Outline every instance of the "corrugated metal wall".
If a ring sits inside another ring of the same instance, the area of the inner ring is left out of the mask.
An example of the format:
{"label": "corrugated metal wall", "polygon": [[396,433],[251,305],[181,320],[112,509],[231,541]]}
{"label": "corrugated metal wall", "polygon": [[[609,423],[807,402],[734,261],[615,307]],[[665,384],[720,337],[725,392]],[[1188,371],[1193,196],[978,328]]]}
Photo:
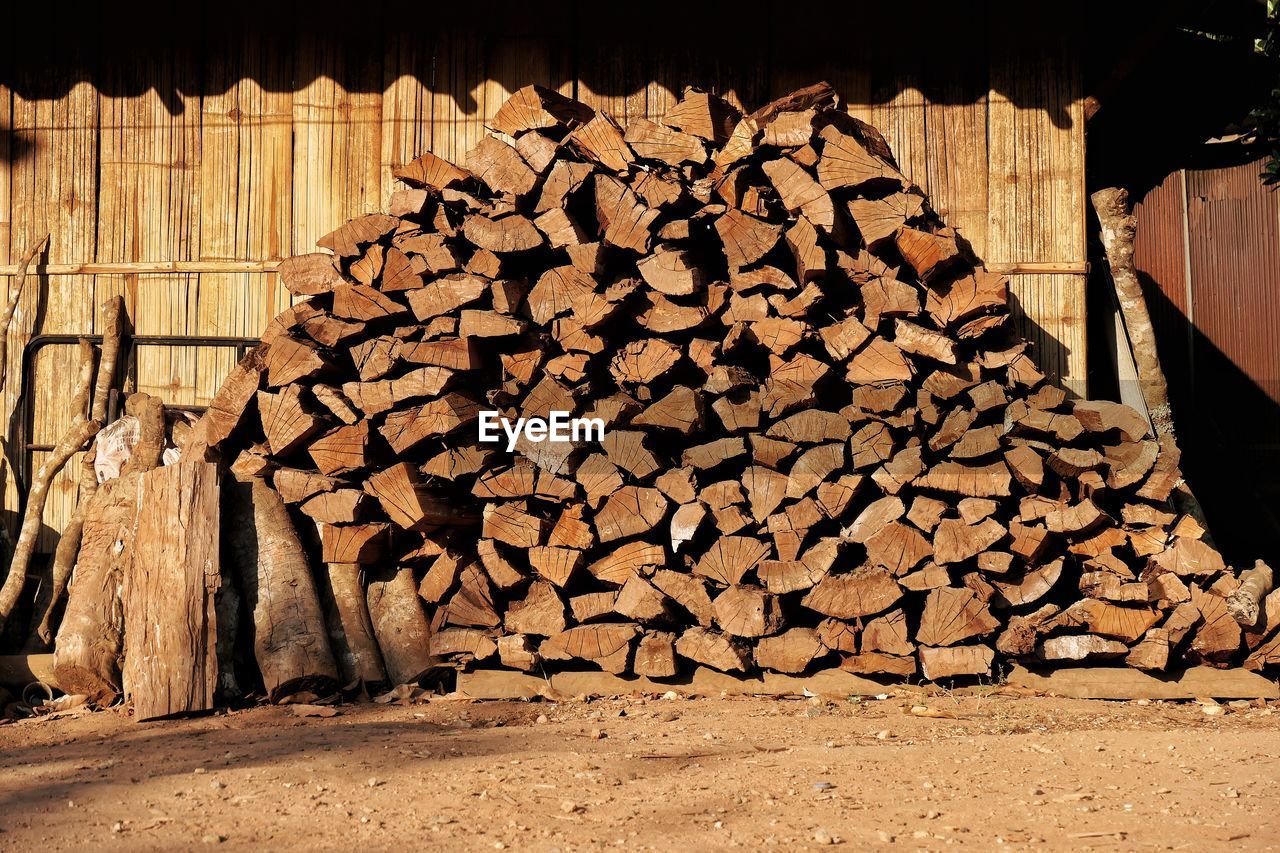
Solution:
{"label": "corrugated metal wall", "polygon": [[1190,169],[1172,173],[1137,205],[1138,225],[1135,251],[1158,333],[1161,358],[1168,373],[1189,482],[1200,497],[1222,548],[1240,556],[1280,555],[1280,194],[1261,186],[1261,159],[1212,168]]}
{"label": "corrugated metal wall", "polygon": [[[18,68],[8,89],[0,82],[0,262],[14,263],[31,240],[51,230],[50,263],[271,260],[312,249],[316,239],[352,216],[380,208],[392,189],[391,168],[426,150],[460,160],[509,93],[530,82],[548,85],[626,120],[663,115],[687,84],[732,94],[751,107],[823,78],[832,81],[856,114],[883,129],[906,173],[927,190],[936,208],[993,264],[1029,266],[1010,286],[1045,370],[1084,390],[1084,138],[1081,77],[1074,53],[1059,43],[1045,48],[1017,40],[989,48],[978,39],[988,24],[975,15],[964,40],[948,27],[937,49],[899,49],[901,36],[848,28],[823,49],[760,24],[758,51],[725,32],[719,43],[673,46],[663,39],[616,42],[609,28],[582,21],[553,37],[422,26],[393,26],[369,39],[347,37],[340,28],[270,39],[252,34],[102,59],[59,55],[59,66]],[[138,334],[255,335],[288,301],[274,274],[223,271],[156,275],[48,275],[25,298],[10,337],[11,373],[24,341],[34,332],[92,333],[105,297],[123,292]],[[146,349],[132,371],[138,388],[179,404],[206,402],[235,358],[228,350],[176,347]],[[74,348],[47,349],[36,364],[34,442],[54,442],[71,416],[65,407]],[[74,502],[74,480],[67,472],[49,504],[42,546],[48,549]],[[963,61],[938,55],[947,46],[965,48]],[[16,505],[12,477],[6,477],[6,508]],[[42,287],[45,309],[35,317],[34,299]],[[11,389],[4,398],[6,417],[15,405]]]}

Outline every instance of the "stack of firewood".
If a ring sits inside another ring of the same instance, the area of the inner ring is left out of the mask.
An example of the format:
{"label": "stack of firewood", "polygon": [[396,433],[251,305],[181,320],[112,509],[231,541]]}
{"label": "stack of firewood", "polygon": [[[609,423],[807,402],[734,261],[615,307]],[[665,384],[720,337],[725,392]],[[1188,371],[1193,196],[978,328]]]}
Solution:
{"label": "stack of firewood", "polygon": [[[1169,498],[1181,486],[1176,453],[1152,437],[1143,416],[1114,402],[1079,402],[1039,372],[1027,344],[1010,334],[1005,279],[986,270],[899,170],[881,134],[842,111],[828,85],[802,89],[751,114],[721,98],[691,89],[661,121],[638,120],[623,129],[610,116],[537,86],[517,91],[461,166],[427,154],[401,168],[389,212],[353,219],[319,243],[326,251],[285,260],[281,279],[302,300],[271,322],[260,347],[235,369],[187,445],[186,458],[221,458],[242,486],[226,491],[223,534],[264,685],[272,697],[334,681],[406,681],[442,662],[533,669],[590,662],[612,672],[667,677],[696,664],[734,672],[839,666],[858,673],[935,677],[991,674],[996,657],[1046,661],[1109,661],[1155,671],[1191,663],[1276,662],[1276,605],[1247,630],[1227,611],[1230,596],[1265,597],[1270,581],[1244,589],[1192,517],[1176,512]],[[525,430],[513,448],[480,440],[481,417],[549,419],[554,411],[603,423],[604,433],[556,443]]]}

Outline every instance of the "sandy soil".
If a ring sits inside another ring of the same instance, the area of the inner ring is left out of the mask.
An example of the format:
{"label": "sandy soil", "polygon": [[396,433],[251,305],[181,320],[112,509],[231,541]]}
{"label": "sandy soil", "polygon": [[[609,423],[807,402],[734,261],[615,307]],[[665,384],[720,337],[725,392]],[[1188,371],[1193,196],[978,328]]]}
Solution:
{"label": "sandy soil", "polygon": [[1280,841],[1280,703],[1237,703],[1206,713],[1200,705],[897,693],[877,701],[651,699],[523,703],[473,703],[440,699],[414,706],[345,705],[334,718],[300,718],[286,708],[260,708],[191,720],[138,724],[109,712],[0,725],[0,850],[170,850],[202,847],[312,849],[580,850],[607,847],[703,850],[838,846],[935,850],[949,847],[1043,849],[1275,849]]}

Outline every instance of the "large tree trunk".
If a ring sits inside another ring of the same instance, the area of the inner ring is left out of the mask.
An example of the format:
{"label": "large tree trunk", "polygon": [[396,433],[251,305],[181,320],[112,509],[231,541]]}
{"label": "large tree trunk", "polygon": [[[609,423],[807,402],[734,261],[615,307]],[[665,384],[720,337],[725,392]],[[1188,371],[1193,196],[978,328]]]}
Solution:
{"label": "large tree trunk", "polygon": [[123,674],[124,693],[137,721],[212,709],[217,685],[217,638],[215,597],[219,584],[219,494],[217,465],[189,461],[142,474],[139,485],[139,506],[132,560],[124,575],[123,594],[126,639]]}
{"label": "large tree trunk", "polygon": [[[83,457],[78,499],[72,515],[62,530],[51,565],[48,591],[37,603],[36,612],[41,614],[39,624],[33,634],[40,645],[47,646],[53,639],[53,619],[66,590],[81,544],[84,516],[98,488],[98,483],[94,464],[95,454],[92,446]],[[127,321],[123,298],[118,296],[103,304],[103,339],[91,404],[90,419],[100,424],[106,424],[109,400],[114,383],[119,353]],[[159,425],[163,431],[163,419]]]}
{"label": "large tree trunk", "polygon": [[252,616],[254,652],[269,700],[276,703],[305,692],[321,697],[336,690],[339,675],[325,630],[325,621],[305,553],[286,508],[278,493],[263,481],[256,479],[249,483],[229,483],[225,548],[239,576],[241,593]]}
{"label": "large tree trunk", "polygon": [[126,474],[102,484],[86,514],[80,551],[63,619],[56,637],[53,674],[56,686],[67,694],[86,694],[92,702],[101,706],[109,704],[120,692],[120,658],[124,626],[120,595],[124,569],[131,557],[137,506],[137,482],[141,473]]}

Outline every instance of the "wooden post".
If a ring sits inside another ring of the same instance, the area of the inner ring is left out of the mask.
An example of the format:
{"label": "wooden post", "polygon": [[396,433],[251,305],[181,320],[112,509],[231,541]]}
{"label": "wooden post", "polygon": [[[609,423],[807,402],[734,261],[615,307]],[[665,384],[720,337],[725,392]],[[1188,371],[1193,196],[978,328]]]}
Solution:
{"label": "wooden post", "polygon": [[138,488],[138,513],[132,560],[124,575],[123,596],[126,638],[123,675],[125,698],[132,705],[136,721],[213,709],[217,678],[215,595],[219,585],[219,495],[217,466],[209,463],[189,462],[160,468],[141,476]]}
{"label": "wooden post", "polygon": [[[1154,330],[1134,262],[1134,239],[1136,231],[1136,218],[1133,214],[1127,190],[1111,186],[1092,193],[1091,200],[1100,222],[1100,234],[1124,321],[1132,347],[1139,384],[1155,435],[1174,448],[1178,447],[1168,392],[1168,384],[1159,359]],[[1172,497],[1180,510],[1192,516],[1208,534],[1209,528],[1202,509],[1190,488],[1184,482],[1173,491]]]}

